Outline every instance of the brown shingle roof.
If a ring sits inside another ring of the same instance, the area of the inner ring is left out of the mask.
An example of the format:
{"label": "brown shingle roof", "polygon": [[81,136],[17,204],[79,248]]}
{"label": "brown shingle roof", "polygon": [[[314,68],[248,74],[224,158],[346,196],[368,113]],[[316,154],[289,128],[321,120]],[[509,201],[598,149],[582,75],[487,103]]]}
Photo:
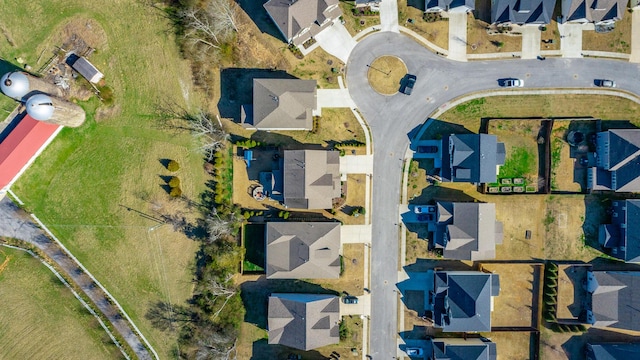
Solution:
{"label": "brown shingle roof", "polygon": [[284,152],[283,167],[284,205],[291,208],[314,209],[328,209],[332,207],[332,200],[341,196],[339,153],[334,151],[312,150],[292,150]]}
{"label": "brown shingle roof", "polygon": [[253,92],[253,125],[259,130],[277,130],[286,129],[311,130],[313,126],[312,110],[317,107],[317,84],[315,80],[279,79],[254,79]]}

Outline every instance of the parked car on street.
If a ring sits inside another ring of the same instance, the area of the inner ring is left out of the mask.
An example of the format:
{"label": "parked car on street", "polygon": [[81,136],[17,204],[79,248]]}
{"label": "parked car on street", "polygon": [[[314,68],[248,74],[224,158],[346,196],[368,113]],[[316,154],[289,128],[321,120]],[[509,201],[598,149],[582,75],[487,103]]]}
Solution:
{"label": "parked car on street", "polygon": [[515,78],[508,78],[506,79],[502,79],[502,83],[501,81],[502,86],[507,88],[516,87],[523,87],[524,83],[523,80]]}
{"label": "parked car on street", "polygon": [[413,88],[416,82],[417,78],[416,76],[411,74],[407,74],[404,80],[402,85],[401,92],[407,95],[411,95],[412,91]]}
{"label": "parked car on street", "polygon": [[595,79],[594,82],[595,85],[599,87],[605,87],[612,88],[616,87],[616,85],[615,81],[606,79]]}
{"label": "parked car on street", "polygon": [[344,296],[343,299],[343,303],[348,304],[358,304],[358,298],[355,296]]}

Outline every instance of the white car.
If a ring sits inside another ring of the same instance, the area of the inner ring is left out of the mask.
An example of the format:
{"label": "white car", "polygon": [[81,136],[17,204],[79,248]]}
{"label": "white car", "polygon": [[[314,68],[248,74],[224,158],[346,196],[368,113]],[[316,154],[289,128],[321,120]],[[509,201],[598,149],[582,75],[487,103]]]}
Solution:
{"label": "white car", "polygon": [[407,348],[406,351],[407,355],[411,357],[412,356],[423,356],[423,352],[424,353],[422,348]]}
{"label": "white car", "polygon": [[514,78],[509,78],[511,79],[505,79],[503,83],[503,87],[523,87],[524,83],[523,80]]}

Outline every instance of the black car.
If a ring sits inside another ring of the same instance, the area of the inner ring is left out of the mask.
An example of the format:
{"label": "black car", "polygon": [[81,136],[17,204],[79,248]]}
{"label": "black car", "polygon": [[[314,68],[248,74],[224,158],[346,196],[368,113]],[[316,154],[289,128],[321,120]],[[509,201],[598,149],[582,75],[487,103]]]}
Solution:
{"label": "black car", "polygon": [[411,95],[412,91],[413,88],[417,79],[416,75],[407,74],[404,80],[403,85],[401,92],[407,95]]}
{"label": "black car", "polygon": [[358,304],[358,298],[355,296],[344,296],[343,298],[343,302],[346,304]]}
{"label": "black car", "polygon": [[438,146],[418,146],[418,153],[437,153],[438,151]]}

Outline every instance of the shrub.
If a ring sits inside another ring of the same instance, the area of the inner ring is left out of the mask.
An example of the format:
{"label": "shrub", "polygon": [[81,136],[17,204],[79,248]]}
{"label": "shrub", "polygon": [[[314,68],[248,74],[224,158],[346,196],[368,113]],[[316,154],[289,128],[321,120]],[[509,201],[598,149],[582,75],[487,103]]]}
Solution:
{"label": "shrub", "polygon": [[169,180],[168,185],[172,188],[176,188],[180,186],[180,180],[178,177],[174,176]]}
{"label": "shrub", "polygon": [[167,165],[167,170],[171,171],[172,172],[178,171],[180,167],[178,162],[174,160],[170,160],[168,164]]}
{"label": "shrub", "polygon": [[341,321],[339,327],[339,332],[340,340],[343,341],[344,341],[349,337],[350,333],[349,329],[344,321]]}
{"label": "shrub", "polygon": [[170,196],[175,197],[180,197],[182,195],[182,191],[180,187],[173,187],[170,192]]}

